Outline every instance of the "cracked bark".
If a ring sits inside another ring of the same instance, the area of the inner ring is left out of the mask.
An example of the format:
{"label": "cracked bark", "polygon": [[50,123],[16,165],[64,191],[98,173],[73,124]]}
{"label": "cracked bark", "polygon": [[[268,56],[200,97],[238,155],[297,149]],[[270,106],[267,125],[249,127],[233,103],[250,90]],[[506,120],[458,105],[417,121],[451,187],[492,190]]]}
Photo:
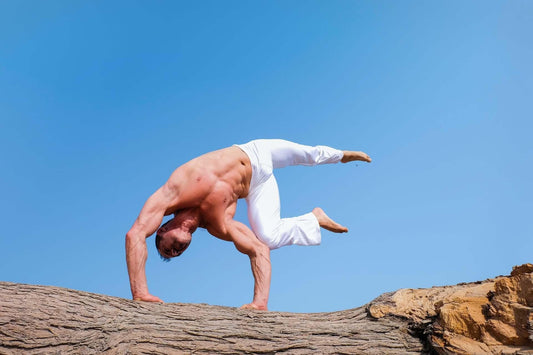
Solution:
{"label": "cracked bark", "polygon": [[49,286],[38,286],[0,282],[0,353],[48,354],[53,353],[104,353],[108,354],[137,353],[163,354],[174,353],[212,353],[225,354],[246,353],[263,354],[278,353],[307,354],[311,352],[345,354],[361,353],[374,354],[413,353],[420,354],[423,350],[423,342],[409,333],[407,320],[397,317],[387,317],[377,320],[368,317],[364,307],[332,313],[300,314],[273,312],[261,312],[200,304],[149,304],[119,298]]}
{"label": "cracked bark", "polygon": [[283,353],[298,354],[420,354],[426,353],[451,354],[514,354],[533,355],[533,264],[525,264],[514,268],[510,276],[502,276],[477,282],[423,289],[404,289],[384,294],[363,307],[331,313],[300,314],[273,312],[262,312],[201,304],[158,304],[138,302],[119,298],[49,286],[39,286],[0,282],[0,354],[48,354],[52,353],[99,354],[123,354],[127,353],[166,354],[172,353],[263,354]]}

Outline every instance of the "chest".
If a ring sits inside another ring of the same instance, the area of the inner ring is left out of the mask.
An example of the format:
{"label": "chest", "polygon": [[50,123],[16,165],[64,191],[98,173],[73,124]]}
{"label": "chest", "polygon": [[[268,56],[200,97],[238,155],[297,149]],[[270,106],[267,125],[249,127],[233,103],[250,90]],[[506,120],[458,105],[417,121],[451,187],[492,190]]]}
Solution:
{"label": "chest", "polygon": [[234,214],[238,198],[233,192],[226,189],[213,189],[210,194],[206,197],[200,205],[200,210],[204,228],[205,228],[212,234],[218,237],[224,233],[225,227],[225,222],[227,218],[232,218]]}

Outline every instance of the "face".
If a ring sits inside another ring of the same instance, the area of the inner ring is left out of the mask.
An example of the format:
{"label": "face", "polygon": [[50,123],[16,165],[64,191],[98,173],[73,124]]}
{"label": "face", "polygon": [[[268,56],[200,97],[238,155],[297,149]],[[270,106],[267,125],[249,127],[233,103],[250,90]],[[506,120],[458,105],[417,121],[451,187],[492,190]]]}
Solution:
{"label": "face", "polygon": [[178,241],[174,238],[170,237],[168,235],[164,237],[163,236],[160,245],[159,252],[163,257],[168,258],[173,258],[179,256],[186,250],[190,243],[182,243]]}
{"label": "face", "polygon": [[184,228],[178,221],[172,220],[167,224],[160,228],[157,233],[161,238],[159,245],[159,253],[166,258],[171,258],[179,256],[186,250],[190,243],[192,238],[191,232],[189,228]]}

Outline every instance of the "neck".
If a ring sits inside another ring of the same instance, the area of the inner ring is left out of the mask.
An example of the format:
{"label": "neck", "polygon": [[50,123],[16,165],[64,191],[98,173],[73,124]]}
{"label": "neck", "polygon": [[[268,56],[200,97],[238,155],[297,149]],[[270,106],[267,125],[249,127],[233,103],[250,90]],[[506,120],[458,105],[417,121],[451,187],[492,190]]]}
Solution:
{"label": "neck", "polygon": [[202,223],[200,215],[200,210],[197,208],[193,209],[190,209],[184,212],[181,212],[185,215],[181,215],[184,219],[182,223],[182,228],[186,229],[191,233],[199,227]]}

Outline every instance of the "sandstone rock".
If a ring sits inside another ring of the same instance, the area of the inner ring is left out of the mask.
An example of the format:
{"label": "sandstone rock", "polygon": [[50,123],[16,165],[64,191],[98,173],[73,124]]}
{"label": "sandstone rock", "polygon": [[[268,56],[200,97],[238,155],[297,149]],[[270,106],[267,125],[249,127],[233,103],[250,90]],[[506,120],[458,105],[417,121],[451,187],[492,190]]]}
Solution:
{"label": "sandstone rock", "polygon": [[518,266],[514,266],[511,273],[511,276],[516,276],[521,274],[532,273],[533,271],[533,264],[528,263]]}
{"label": "sandstone rock", "polygon": [[408,289],[400,290],[385,299],[378,298],[370,303],[367,309],[369,316],[379,319],[391,315],[404,317],[416,323],[426,319],[433,319],[424,332],[432,347],[439,353],[446,354],[450,353],[467,354],[490,353],[533,354],[533,264],[525,264],[514,267],[510,276],[504,276],[479,282],[416,290]]}

